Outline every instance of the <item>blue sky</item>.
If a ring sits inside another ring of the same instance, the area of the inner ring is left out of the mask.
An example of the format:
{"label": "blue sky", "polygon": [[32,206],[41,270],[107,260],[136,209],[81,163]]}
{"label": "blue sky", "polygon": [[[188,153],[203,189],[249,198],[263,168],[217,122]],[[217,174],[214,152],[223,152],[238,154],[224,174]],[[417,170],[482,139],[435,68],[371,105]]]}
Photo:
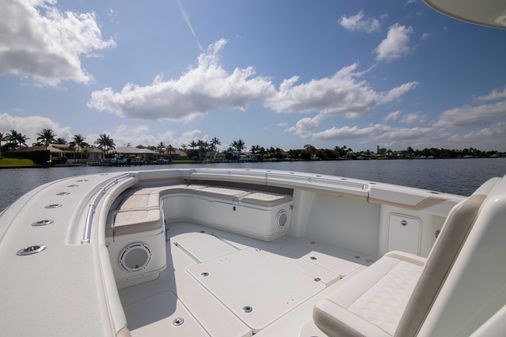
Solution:
{"label": "blue sky", "polygon": [[38,131],[47,126],[69,140],[73,134],[80,133],[92,143],[101,132],[110,133],[118,145],[156,144],[161,141],[178,146],[196,138],[207,139],[218,137],[224,146],[239,138],[251,145],[299,148],[308,143],[320,147],[348,146],[354,149],[375,149],[377,144],[398,150],[407,147],[472,147],[506,150],[506,31],[470,25],[436,13],[420,1],[209,1],[181,0],[132,2],[128,1],[69,1],[16,0],[1,4],[0,28],[0,132],[16,129],[28,135],[34,142]]}

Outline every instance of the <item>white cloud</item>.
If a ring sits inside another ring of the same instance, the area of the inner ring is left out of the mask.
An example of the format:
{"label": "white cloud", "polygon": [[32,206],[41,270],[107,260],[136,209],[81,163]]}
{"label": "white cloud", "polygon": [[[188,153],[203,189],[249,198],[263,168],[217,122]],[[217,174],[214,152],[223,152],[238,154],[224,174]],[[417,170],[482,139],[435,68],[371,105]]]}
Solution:
{"label": "white cloud", "polygon": [[395,121],[399,120],[400,116],[401,116],[401,112],[398,110],[393,112],[392,112],[387,115],[384,119],[384,121]]}
{"label": "white cloud", "polygon": [[356,15],[345,17],[347,16],[341,16],[340,21],[339,19],[339,24],[345,28],[351,31],[361,31],[365,32],[370,33],[378,29],[380,26],[379,20],[375,19],[376,18],[365,17],[363,11],[359,11]]}
{"label": "white cloud", "polygon": [[377,61],[390,61],[394,59],[399,58],[405,55],[409,52],[410,48],[409,44],[410,40],[410,36],[413,31],[412,27],[407,27],[396,23],[390,27],[386,38],[379,44],[375,50],[376,56]]}
{"label": "white cloud", "polygon": [[401,141],[407,140],[411,140],[427,136],[435,131],[435,129],[428,127],[422,128],[418,127],[412,128],[396,128],[383,124],[374,124],[366,127],[348,126],[341,127],[339,128],[335,127],[313,134],[311,138],[321,140],[335,140],[361,138],[377,141],[389,141],[390,144]]}
{"label": "white cloud", "polygon": [[506,116],[506,100],[492,104],[486,104],[474,106],[470,105],[463,106],[448,110],[445,111],[441,114],[436,126],[467,126],[480,124],[495,117]]}
{"label": "white cloud", "polygon": [[506,87],[502,88],[504,89],[496,89],[492,90],[489,94],[482,96],[480,96],[477,98],[478,100],[487,101],[495,100],[504,99],[506,98]]}
{"label": "white cloud", "polygon": [[339,70],[336,74],[332,76],[310,81],[305,83],[297,84],[298,77],[293,77],[282,82],[276,95],[268,98],[265,104],[269,107],[278,112],[292,113],[297,112],[318,112],[318,119],[321,119],[328,115],[343,114],[351,118],[364,114],[372,108],[378,105],[386,103],[394,100],[416,87],[417,82],[411,82],[405,83],[386,92],[379,92],[372,89],[366,81],[360,78],[367,72],[361,72],[357,71],[358,64],[353,64]]}
{"label": "white cloud", "polygon": [[88,83],[94,78],[81,67],[81,56],[89,56],[96,50],[114,47],[116,43],[111,39],[104,41],[94,13],[80,13],[69,11],[62,12],[56,6],[56,0],[13,0],[2,2],[2,10],[0,22],[0,73],[12,74],[17,76],[34,78],[38,84],[56,86],[62,81],[72,81],[80,83]]}
{"label": "white cloud", "polygon": [[478,147],[486,147],[495,149],[499,149],[498,148],[499,143],[501,147],[500,150],[504,150],[504,144],[506,144],[506,122],[499,122],[495,124],[484,128],[471,131],[467,133],[463,134],[456,134],[449,137],[449,141],[460,145],[463,147],[467,146]]}
{"label": "white cloud", "polygon": [[310,138],[312,135],[312,130],[313,130],[318,127],[318,122],[313,118],[305,117],[307,118],[303,118],[296,123],[295,126],[286,129],[286,131],[292,132],[302,138]]}
{"label": "white cloud", "polygon": [[422,115],[415,113],[407,113],[401,120],[401,122],[405,124],[410,124],[422,123],[425,121],[425,117]]}
{"label": "white cloud", "polygon": [[88,107],[103,111],[108,111],[124,117],[131,117],[147,119],[166,119],[188,121],[192,120],[212,110],[220,108],[233,108],[244,109],[250,104],[256,102],[262,102],[265,98],[274,94],[275,89],[269,80],[256,76],[252,67],[244,68],[236,68],[231,72],[226,71],[219,63],[218,53],[225,46],[226,41],[222,39],[209,46],[208,50],[199,56],[197,66],[191,68],[178,79],[164,80],[158,75],[151,85],[142,86],[127,83],[120,92],[115,92],[111,87],[98,91],[94,91],[88,103]]}
{"label": "white cloud", "polygon": [[[123,124],[121,124],[116,129],[104,131],[100,133],[105,133],[110,135],[115,142],[116,146],[125,146],[129,143],[131,146],[144,145],[156,145],[163,141],[167,145],[171,144],[172,146],[177,147],[198,139],[208,140],[209,136],[203,134],[201,130],[195,129],[178,134],[172,131],[160,132],[153,132],[147,125],[140,125],[133,128]],[[94,133],[86,135],[87,140],[92,144],[98,138],[99,133]]]}
{"label": "white cloud", "polygon": [[178,79],[164,80],[157,76],[151,85],[141,86],[127,83],[121,91],[116,92],[111,88],[93,92],[87,106],[102,111],[108,111],[124,117],[133,117],[147,119],[167,119],[185,121],[190,121],[218,108],[232,108],[245,109],[249,104],[257,103],[279,112],[289,113],[304,112],[315,112],[319,114],[317,120],[333,114],[344,114],[348,117],[355,117],[363,114],[375,106],[394,100],[416,87],[417,82],[408,82],[385,92],[374,91],[362,77],[369,71],[357,71],[357,63],[344,67],[331,77],[322,78],[299,84],[297,76],[284,80],[279,87],[275,88],[271,81],[255,75],[252,67],[242,69],[237,68],[232,72],[226,71],[219,63],[218,53],[226,44],[226,40],[220,40],[208,47],[207,52],[200,55],[197,66],[190,69]]}
{"label": "white cloud", "polygon": [[69,127],[64,127],[53,121],[49,118],[35,115],[33,116],[14,116],[7,113],[0,113],[0,132],[5,133],[9,132],[11,130],[15,130],[29,137],[27,144],[29,145],[36,142],[37,133],[41,132],[43,128],[48,128],[53,130],[57,136],[70,140],[72,134]]}

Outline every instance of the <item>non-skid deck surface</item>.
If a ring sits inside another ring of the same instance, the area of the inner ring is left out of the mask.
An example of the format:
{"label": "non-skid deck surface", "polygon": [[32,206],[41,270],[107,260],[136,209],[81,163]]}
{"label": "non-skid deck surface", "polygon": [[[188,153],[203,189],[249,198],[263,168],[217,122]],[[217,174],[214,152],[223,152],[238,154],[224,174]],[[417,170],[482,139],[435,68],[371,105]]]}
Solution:
{"label": "non-skid deck surface", "polygon": [[[121,290],[120,294],[130,328],[133,336],[173,335],[198,336],[247,336],[264,329],[281,317],[285,316],[302,303],[319,295],[321,291],[373,261],[365,257],[308,239],[286,237],[270,242],[261,241],[193,224],[175,224],[169,226],[167,233],[167,268],[157,280]],[[184,318],[185,323],[175,327],[173,320]]]}

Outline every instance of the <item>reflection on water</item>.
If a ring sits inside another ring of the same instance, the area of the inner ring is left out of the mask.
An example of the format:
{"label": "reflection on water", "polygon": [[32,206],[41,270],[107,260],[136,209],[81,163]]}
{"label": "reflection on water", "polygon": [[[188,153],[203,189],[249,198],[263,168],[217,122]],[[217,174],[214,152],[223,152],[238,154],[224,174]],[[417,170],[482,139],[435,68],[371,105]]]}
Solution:
{"label": "reflection on water", "polygon": [[171,168],[206,167],[232,167],[289,170],[341,176],[409,186],[450,193],[465,195],[469,195],[484,182],[491,177],[506,175],[506,158],[499,158],[495,159],[450,159],[428,160],[386,160],[352,161],[275,162],[261,163],[232,163],[197,165],[174,165],[131,167],[71,167],[36,169],[0,169],[0,211],[6,207],[22,195],[37,186],[55,180],[71,176],[101,172]]}

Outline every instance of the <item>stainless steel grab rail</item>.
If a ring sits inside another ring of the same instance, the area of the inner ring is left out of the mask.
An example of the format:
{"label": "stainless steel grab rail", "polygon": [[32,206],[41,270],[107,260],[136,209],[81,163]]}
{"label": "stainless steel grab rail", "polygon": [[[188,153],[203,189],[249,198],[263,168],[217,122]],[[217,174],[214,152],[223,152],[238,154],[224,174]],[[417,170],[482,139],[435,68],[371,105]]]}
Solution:
{"label": "stainless steel grab rail", "polygon": [[96,207],[100,200],[107,191],[108,190],[115,185],[126,178],[132,177],[135,175],[132,173],[126,173],[118,177],[103,187],[96,193],[88,207],[88,211],[86,217],[82,243],[90,243],[92,225],[93,217],[95,213]]}

